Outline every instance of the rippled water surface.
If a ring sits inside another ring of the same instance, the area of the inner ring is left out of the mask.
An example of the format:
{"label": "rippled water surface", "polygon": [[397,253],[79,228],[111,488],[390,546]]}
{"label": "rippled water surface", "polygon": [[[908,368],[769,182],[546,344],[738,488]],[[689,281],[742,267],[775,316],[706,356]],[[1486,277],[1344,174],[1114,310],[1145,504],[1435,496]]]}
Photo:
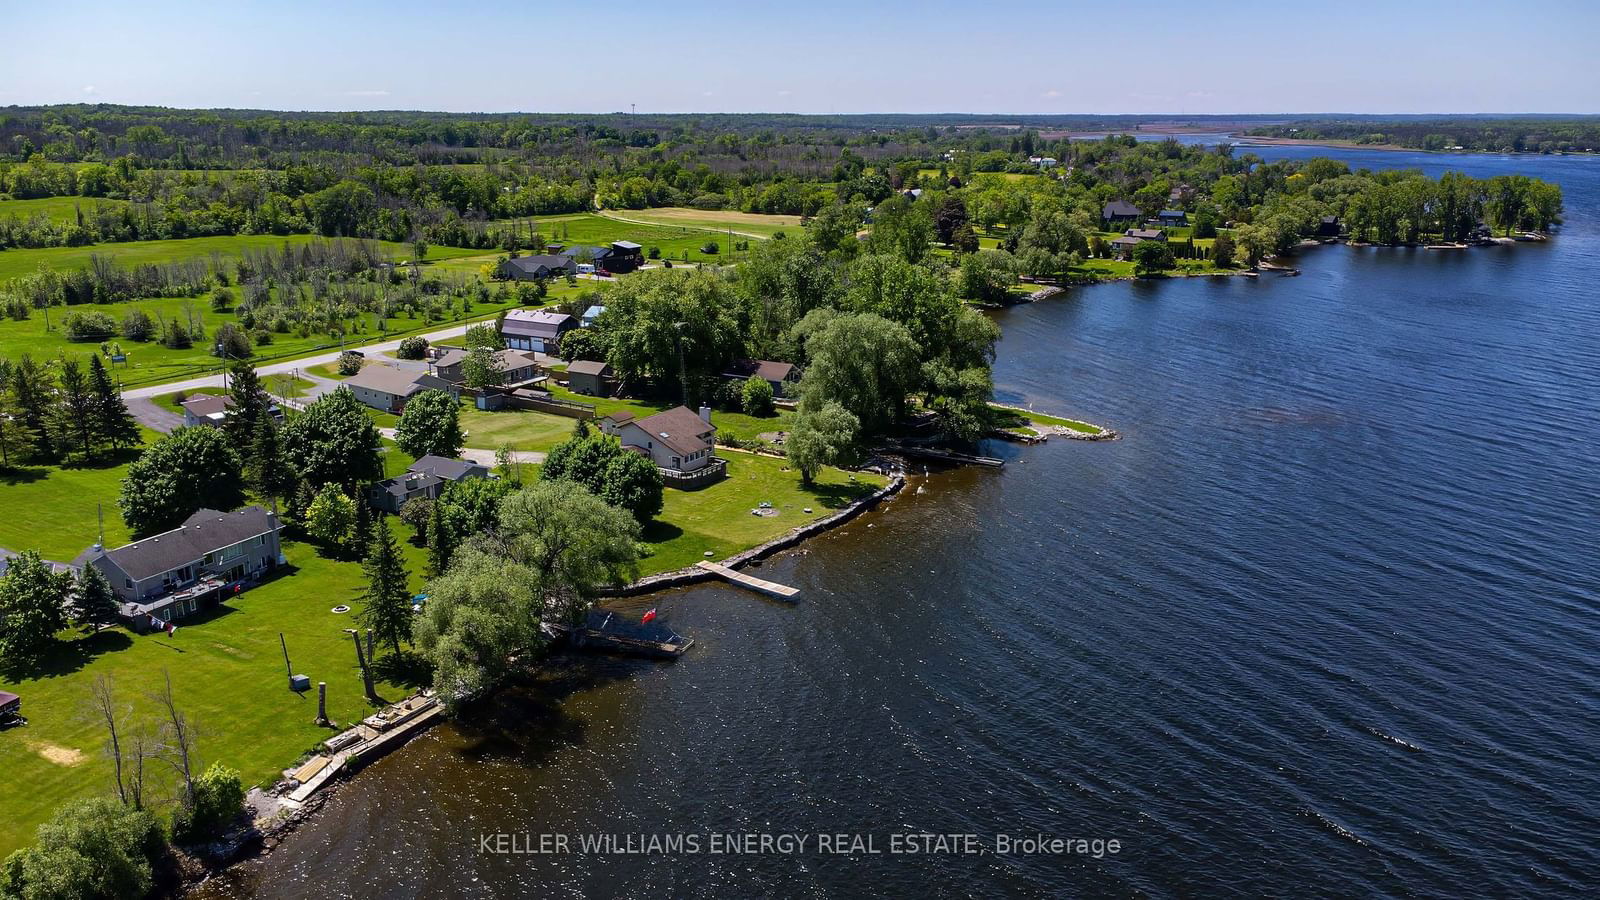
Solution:
{"label": "rippled water surface", "polygon": [[[764,570],[805,592],[793,608],[714,586],[647,600],[699,644],[677,663],[586,662],[559,667],[542,686],[500,697],[490,726],[436,729],[372,768],[272,855],[202,892],[210,896],[650,896],[1350,894],[1594,893],[1600,886],[1600,557],[1600,458],[1599,159],[1425,156],[1344,152],[1355,164],[1538,174],[1565,186],[1569,225],[1554,243],[1462,252],[1321,248],[1302,255],[1303,276],[1101,285],[1005,313],[996,378],[1002,398],[1110,424],[1126,437],[1117,443],[994,448],[1011,460],[1002,472],[964,470],[921,479],[899,500]],[[480,832],[529,833],[854,832],[875,835],[882,850],[892,832],[1038,833],[1119,839],[1111,856],[481,854]]]}

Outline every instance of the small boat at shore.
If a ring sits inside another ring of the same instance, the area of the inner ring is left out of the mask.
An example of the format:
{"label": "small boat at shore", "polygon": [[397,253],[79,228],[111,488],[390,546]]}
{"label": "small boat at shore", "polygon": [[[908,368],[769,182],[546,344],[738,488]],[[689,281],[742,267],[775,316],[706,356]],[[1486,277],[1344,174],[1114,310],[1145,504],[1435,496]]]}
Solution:
{"label": "small boat at shore", "polygon": [[582,624],[576,626],[563,623],[541,623],[541,631],[554,643],[565,643],[574,649],[648,658],[667,659],[679,657],[694,644],[694,640],[680,635],[665,625],[629,621],[611,610],[590,610]]}

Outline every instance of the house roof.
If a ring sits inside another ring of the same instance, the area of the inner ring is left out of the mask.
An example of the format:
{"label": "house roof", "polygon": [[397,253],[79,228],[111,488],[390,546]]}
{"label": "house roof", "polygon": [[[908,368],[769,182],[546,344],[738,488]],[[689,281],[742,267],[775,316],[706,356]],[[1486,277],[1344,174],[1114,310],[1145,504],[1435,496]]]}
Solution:
{"label": "house roof", "polygon": [[364,366],[357,374],[345,380],[345,384],[402,397],[407,397],[424,388],[419,382],[420,373],[381,364],[370,364]]}
{"label": "house roof", "polygon": [[769,382],[778,382],[786,380],[794,373],[795,367],[792,363],[763,360],[746,360],[735,361],[725,373],[725,377],[747,378],[756,375]]}
{"label": "house roof", "polygon": [[181,404],[186,411],[198,418],[206,418],[226,413],[227,409],[233,406],[232,398],[228,396],[208,395],[197,395]]}
{"label": "house roof", "polygon": [[113,549],[89,554],[87,561],[104,556],[134,580],[149,578],[200,560],[208,553],[274,531],[279,527],[276,516],[262,507],[253,505],[231,513],[208,509],[202,509],[193,514],[178,528]]}
{"label": "house roof", "polygon": [[606,305],[596,304],[589,307],[583,312],[581,318],[587,320],[596,318],[606,311]]}
{"label": "house roof", "polygon": [[641,245],[637,243],[629,241],[613,241],[612,247],[623,250],[631,251],[641,249]]}
{"label": "house roof", "polygon": [[1103,204],[1102,213],[1103,218],[1124,217],[1136,217],[1140,215],[1140,208],[1126,201],[1116,200]]}
{"label": "house roof", "polygon": [[511,258],[506,261],[508,265],[526,272],[536,272],[541,268],[552,269],[569,267],[573,261],[571,256],[562,254],[538,254]]}
{"label": "house roof", "polygon": [[378,483],[378,487],[385,492],[398,497],[402,497],[414,491],[426,489],[444,483],[445,479],[433,474],[409,472],[404,474],[388,478]]}
{"label": "house roof", "polygon": [[593,261],[599,261],[609,256],[615,251],[610,247],[583,245],[575,245],[565,249],[564,253],[576,259],[587,251]]}
{"label": "house roof", "polygon": [[613,369],[604,361],[577,360],[570,363],[567,368],[568,374],[579,374],[603,377],[610,375]]}
{"label": "house roof", "polygon": [[541,310],[511,310],[501,324],[500,330],[504,334],[544,338],[557,338],[563,330],[574,327],[575,323],[569,315]]}
{"label": "house roof", "polygon": [[[512,370],[538,364],[537,357],[542,355],[511,349],[496,351],[495,355],[505,370]],[[461,364],[469,356],[470,350],[453,348],[433,361],[436,367],[449,367]]]}
{"label": "house roof", "polygon": [[1122,235],[1114,238],[1110,241],[1111,244],[1124,246],[1129,245],[1135,245],[1141,243],[1141,239],[1126,235]]}
{"label": "house roof", "polygon": [[683,456],[708,448],[713,443],[711,439],[702,435],[714,434],[714,428],[694,411],[685,406],[680,406],[637,420],[633,424],[647,432],[651,438],[658,440],[672,450]]}
{"label": "house roof", "polygon": [[1157,229],[1131,229],[1126,232],[1126,236],[1142,240],[1159,240],[1165,238],[1165,234],[1161,231]]}
{"label": "house roof", "polygon": [[616,425],[622,425],[634,421],[634,415],[631,411],[625,410],[621,410],[607,415],[602,418],[611,422]]}
{"label": "house roof", "polygon": [[456,481],[466,477],[474,471],[483,467],[471,461],[459,459],[454,459],[433,455],[427,455],[418,459],[408,468],[408,472],[432,475],[448,481]]}
{"label": "house roof", "polygon": [[1162,209],[1157,216],[1159,218],[1184,218],[1186,214],[1183,211],[1171,209]]}

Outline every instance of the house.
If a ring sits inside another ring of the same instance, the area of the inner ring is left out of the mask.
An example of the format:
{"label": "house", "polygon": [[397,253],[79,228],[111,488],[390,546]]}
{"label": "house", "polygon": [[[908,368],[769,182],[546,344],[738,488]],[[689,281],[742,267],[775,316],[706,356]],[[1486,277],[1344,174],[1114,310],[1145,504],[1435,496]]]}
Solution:
{"label": "house", "polygon": [[357,374],[343,381],[359,401],[375,409],[398,414],[402,411],[407,400],[418,392],[429,389],[457,390],[455,386],[434,376],[414,371],[381,364],[367,364]]}
{"label": "house", "polygon": [[799,370],[791,363],[762,360],[747,360],[736,360],[722,376],[726,379],[746,380],[753,376],[759,376],[770,384],[774,397],[788,396],[789,386],[799,382]]}
{"label": "house", "polygon": [[1028,161],[1042,170],[1053,168],[1058,165],[1058,159],[1046,156],[1030,156]]}
{"label": "house", "polygon": [[1162,241],[1166,240],[1166,234],[1162,231],[1158,229],[1142,229],[1135,228],[1125,231],[1125,236],[1132,237],[1142,241]]}
{"label": "house", "polygon": [[[528,351],[505,349],[494,353],[502,374],[501,384],[512,385],[527,382],[537,377],[540,365],[538,354]],[[436,377],[457,387],[466,381],[462,366],[470,354],[467,349],[451,348],[430,362],[430,372]]]}
{"label": "house", "polygon": [[180,527],[113,549],[91,548],[74,561],[74,565],[93,565],[106,575],[121,602],[120,615],[132,629],[141,633],[215,606],[241,590],[247,582],[259,580],[284,563],[279,536],[280,524],[275,513],[254,505],[230,513],[204,508],[191,515]]}
{"label": "house", "polygon": [[901,191],[901,196],[908,201],[914,201],[920,198],[922,194],[922,189],[918,188]]}
{"label": "house", "polygon": [[488,478],[489,470],[484,466],[474,462],[429,455],[419,459],[409,467],[406,473],[375,483],[369,487],[369,501],[374,508],[397,515],[406,501],[418,498],[436,500],[447,484],[470,478]]}
{"label": "house", "polygon": [[1339,236],[1341,229],[1341,223],[1338,216],[1329,215],[1320,217],[1317,233],[1317,236],[1326,238]]}
{"label": "house", "polygon": [[1187,183],[1182,183],[1172,188],[1169,192],[1169,201],[1175,204],[1185,202],[1193,196],[1194,190],[1192,186]]}
{"label": "house", "polygon": [[607,363],[587,360],[578,360],[570,363],[567,368],[569,389],[575,393],[593,396],[608,396],[610,392],[610,381],[614,376],[614,371]]}
{"label": "house", "polygon": [[641,245],[627,241],[616,241],[607,246],[576,246],[564,249],[564,253],[579,261],[579,272],[585,263],[592,264],[594,270],[615,274],[630,272],[643,265],[644,259]]}
{"label": "house", "polygon": [[1165,233],[1157,229],[1128,229],[1124,234],[1109,241],[1115,258],[1126,259],[1131,257],[1133,248],[1146,241],[1166,241]]}
{"label": "house", "polygon": [[1141,210],[1136,206],[1126,201],[1116,200],[1104,204],[1102,211],[1102,220],[1108,223],[1120,221],[1135,221],[1141,217]]}
{"label": "house", "polygon": [[1165,226],[1181,226],[1187,224],[1187,218],[1185,213],[1181,210],[1169,209],[1164,209],[1159,211],[1154,220],[1158,225]]}
{"label": "house", "polygon": [[516,281],[526,281],[564,277],[577,274],[576,262],[569,255],[549,253],[509,258],[502,262],[498,268],[497,273],[501,278]]}
{"label": "house", "polygon": [[[197,395],[180,404],[183,410],[184,424],[188,428],[202,425],[219,426],[225,421],[229,409],[235,404],[230,395]],[[268,399],[268,415],[281,420],[283,412],[276,402]]]}
{"label": "house", "polygon": [[530,350],[551,354],[557,354],[560,336],[578,326],[571,316],[561,313],[543,310],[510,310],[500,323],[500,335],[508,348],[518,350]]}
{"label": "house", "polygon": [[725,475],[726,461],[714,456],[715,429],[711,422],[709,407],[702,406],[698,414],[684,406],[679,406],[638,420],[626,411],[609,415],[601,420],[601,431],[618,438],[623,446],[647,456],[655,463],[670,484],[696,484]]}
{"label": "house", "polygon": [[598,318],[606,311],[606,306],[597,304],[589,307],[583,312],[579,320],[580,327],[587,328],[593,326]]}

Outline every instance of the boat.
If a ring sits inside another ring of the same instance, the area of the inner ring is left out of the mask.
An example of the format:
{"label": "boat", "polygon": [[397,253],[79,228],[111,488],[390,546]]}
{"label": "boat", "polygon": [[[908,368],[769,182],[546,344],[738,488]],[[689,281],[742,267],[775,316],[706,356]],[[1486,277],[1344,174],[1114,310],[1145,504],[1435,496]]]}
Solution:
{"label": "boat", "polygon": [[596,609],[589,611],[583,623],[577,626],[563,623],[541,623],[541,631],[554,643],[565,642],[575,649],[660,659],[678,658],[694,644],[694,640],[680,635],[665,625],[630,621],[612,611]]}

